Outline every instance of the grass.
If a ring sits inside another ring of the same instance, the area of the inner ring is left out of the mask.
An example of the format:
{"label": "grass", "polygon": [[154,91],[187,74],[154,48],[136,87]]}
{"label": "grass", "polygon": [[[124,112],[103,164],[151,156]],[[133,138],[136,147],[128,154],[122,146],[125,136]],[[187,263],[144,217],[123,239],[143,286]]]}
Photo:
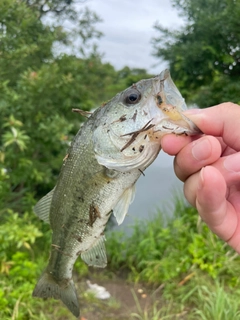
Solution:
{"label": "grass", "polygon": [[225,290],[224,286],[216,282],[214,287],[210,288],[205,285],[199,286],[196,291],[196,296],[197,302],[200,302],[200,306],[196,307],[194,311],[198,318],[202,320],[218,319],[225,320],[236,319],[240,319],[240,310],[239,291],[236,296],[235,293],[231,293]]}
{"label": "grass", "polygon": [[[164,214],[160,212],[152,221],[139,221],[133,227],[133,234],[128,238],[122,234],[114,232],[108,235],[107,250],[109,263],[108,268],[100,272],[94,272],[95,276],[104,286],[104,282],[114,281],[116,275],[133,287],[135,283],[139,283],[149,291],[151,298],[147,304],[143,304],[133,291],[133,305],[130,309],[127,316],[122,313],[122,301],[118,297],[103,301],[98,300],[86,292],[86,284],[82,279],[93,274],[93,269],[88,269],[84,263],[78,260],[75,269],[75,276],[79,289],[79,295],[82,313],[89,320],[95,319],[104,320],[136,320],[186,319],[207,320],[240,320],[240,257],[224,243],[211,233],[205,224],[200,221],[195,209],[185,205],[181,200],[176,201],[174,217],[165,222],[163,218]],[[59,301],[35,299],[31,297],[32,291],[38,277],[46,264],[50,238],[50,233],[46,226],[33,219],[27,214],[21,217],[9,211],[8,217],[0,227],[0,320],[47,320],[54,319],[58,320],[75,319]]]}
{"label": "grass", "polygon": [[121,234],[115,232],[108,235],[107,249],[110,270],[128,270],[131,280],[136,281],[145,282],[149,284],[159,285],[166,282],[170,283],[187,276],[197,271],[202,271],[214,279],[218,277],[224,278],[230,285],[239,285],[240,259],[238,255],[229,247],[212,233],[204,223],[199,220],[196,210],[193,208],[185,205],[182,201],[178,200],[175,207],[174,217],[165,223],[163,219],[164,213],[160,213],[151,221],[139,221],[133,227],[133,234],[127,239]]}
{"label": "grass", "polygon": [[[160,212],[152,221],[140,221],[134,225],[132,235],[127,239],[121,234],[111,234],[107,241],[109,260],[109,268],[117,270],[128,271],[128,277],[130,281],[143,283],[154,288],[160,285],[164,287],[161,293],[161,297],[156,299],[149,308],[141,309],[136,301],[139,312],[132,314],[133,319],[151,320],[160,319],[211,319],[221,320],[240,319],[240,290],[239,292],[240,259],[238,255],[222,241],[215,236],[199,218],[195,209],[186,205],[182,200],[176,200],[174,217],[167,221],[163,219],[164,214]],[[117,252],[114,248],[118,248]]]}
{"label": "grass", "polygon": [[163,305],[163,301],[156,300],[151,303],[143,308],[140,303],[138,298],[135,292],[133,290],[132,293],[136,304],[137,310],[137,312],[131,313],[130,318],[130,319],[135,320],[135,319],[144,320],[150,320],[171,319],[176,319],[179,315],[185,313],[178,310],[181,312],[177,313],[176,314],[178,306],[174,305],[173,301],[165,301]]}
{"label": "grass", "polygon": [[142,308],[136,295],[134,293],[137,308],[137,312],[131,314],[130,319],[135,320],[135,319],[144,320],[160,320],[169,319],[173,320],[177,319],[202,320],[240,320],[240,292],[230,291],[223,285],[216,281],[212,283],[210,281],[203,285],[198,285],[195,283],[195,288],[187,292],[188,287],[185,288],[186,295],[182,294],[177,300],[156,300],[150,305],[148,307]]}

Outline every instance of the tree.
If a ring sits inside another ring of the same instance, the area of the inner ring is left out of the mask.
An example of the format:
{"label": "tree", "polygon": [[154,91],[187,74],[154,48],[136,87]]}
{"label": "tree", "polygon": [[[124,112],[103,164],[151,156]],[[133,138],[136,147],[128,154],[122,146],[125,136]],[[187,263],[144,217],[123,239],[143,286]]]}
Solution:
{"label": "tree", "polygon": [[239,80],[240,68],[240,22],[239,18],[240,14],[240,2],[237,0],[202,0],[198,1],[192,0],[173,0],[174,5],[185,19],[185,25],[178,31],[174,31],[164,28],[158,23],[155,27],[160,35],[153,40],[156,56],[169,62],[172,75],[183,95],[189,100],[203,107],[229,100],[238,103],[240,102],[239,94],[240,86]]}
{"label": "tree", "polygon": [[[147,76],[145,71],[127,69],[117,72],[109,63],[103,63],[94,41],[102,35],[95,27],[99,20],[96,14],[88,10],[76,11],[72,4],[77,1],[61,0],[2,0],[0,4],[0,164],[0,276],[1,280],[0,297],[0,319],[16,318],[16,305],[19,319],[28,319],[30,314],[39,314],[39,307],[35,307],[31,299],[31,295],[44,255],[47,261],[51,235],[49,226],[43,223],[33,214],[32,209],[36,201],[52,189],[55,184],[70,142],[84,120],[82,116],[71,112],[72,107],[87,110],[95,108],[128,85],[130,81],[137,81],[142,75]],[[58,18],[71,20],[70,29],[65,27]]]}
{"label": "tree", "polygon": [[60,15],[67,12],[69,14],[70,12],[74,14],[75,12],[72,6],[76,1],[72,0],[24,0],[25,3],[30,7],[36,9],[40,17],[49,13],[53,13],[57,15]]}
{"label": "tree", "polygon": [[[71,112],[72,107],[88,110],[106,99],[106,88],[115,76],[116,72],[112,66],[101,62],[101,57],[94,47],[88,46],[88,41],[100,36],[94,25],[98,22],[98,17],[87,9],[82,11],[74,28],[74,33],[79,35],[82,40],[78,42],[82,51],[77,55],[56,52],[56,43],[71,46],[72,30],[70,34],[56,23],[49,24],[43,23],[43,19],[39,19],[39,12],[33,4],[40,4],[44,1],[29,1],[8,0],[0,2],[0,41],[1,45],[0,74],[0,109],[1,113],[0,124],[0,211],[12,208],[20,213],[29,210],[35,201],[34,196],[38,198],[54,186],[64,156],[68,147],[69,142],[76,133],[83,118]],[[53,5],[64,1],[52,0]],[[47,1],[49,6],[51,1]]]}
{"label": "tree", "polygon": [[[46,1],[38,0],[33,1],[5,0],[0,3],[0,41],[1,45],[0,74],[0,179],[0,212],[9,208],[21,213],[32,209],[32,205],[55,185],[63,159],[67,151],[69,143],[78,130],[83,117],[70,111],[74,108],[89,110],[99,105],[141,78],[148,76],[144,70],[132,70],[126,67],[118,72],[109,63],[102,63],[101,56],[91,42],[100,36],[95,26],[99,20],[97,16],[87,9],[80,12],[79,17],[67,31],[53,19],[51,24],[43,23],[44,19],[39,17],[40,6],[44,3],[56,5],[65,1],[50,0]],[[73,50],[66,54],[65,43],[69,48],[76,47],[75,36],[78,36],[79,51]],[[58,43],[59,51],[55,50]]]}

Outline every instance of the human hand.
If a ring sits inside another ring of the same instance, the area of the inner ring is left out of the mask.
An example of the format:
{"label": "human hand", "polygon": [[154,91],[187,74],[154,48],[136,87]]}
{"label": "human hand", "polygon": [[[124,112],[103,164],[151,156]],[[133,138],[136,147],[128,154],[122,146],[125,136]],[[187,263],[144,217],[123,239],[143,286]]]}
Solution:
{"label": "human hand", "polygon": [[162,148],[165,152],[171,155],[176,155],[174,162],[174,166],[175,172],[179,179],[184,182],[184,193],[186,198],[190,204],[196,207],[203,220],[207,223],[211,230],[226,242],[240,254],[240,106],[232,103],[224,103],[213,107],[201,110],[197,109],[186,111],[185,113],[202,131],[205,135],[198,137],[187,137],[183,136],[167,135],[163,137],[161,142]]}

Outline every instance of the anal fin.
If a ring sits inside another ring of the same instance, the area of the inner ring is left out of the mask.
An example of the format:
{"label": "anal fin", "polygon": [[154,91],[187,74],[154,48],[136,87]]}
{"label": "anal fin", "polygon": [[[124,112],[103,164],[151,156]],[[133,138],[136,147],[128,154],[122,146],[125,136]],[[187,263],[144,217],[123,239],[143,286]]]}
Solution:
{"label": "anal fin", "polygon": [[107,259],[105,245],[105,237],[104,235],[99,237],[91,248],[86,251],[81,253],[81,257],[83,261],[89,265],[89,266],[100,267],[104,268],[107,264]]}

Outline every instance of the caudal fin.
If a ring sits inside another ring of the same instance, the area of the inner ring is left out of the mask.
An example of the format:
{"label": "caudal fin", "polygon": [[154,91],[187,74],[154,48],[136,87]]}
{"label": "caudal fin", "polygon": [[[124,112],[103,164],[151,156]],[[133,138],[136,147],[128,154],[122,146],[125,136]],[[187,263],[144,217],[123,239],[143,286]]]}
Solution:
{"label": "caudal fin", "polygon": [[46,270],[42,275],[37,284],[34,290],[32,295],[35,297],[47,298],[51,297],[55,299],[60,299],[72,313],[72,314],[78,318],[80,315],[80,311],[79,304],[76,291],[73,280],[63,281],[62,283],[58,283],[51,274],[49,274]]}

